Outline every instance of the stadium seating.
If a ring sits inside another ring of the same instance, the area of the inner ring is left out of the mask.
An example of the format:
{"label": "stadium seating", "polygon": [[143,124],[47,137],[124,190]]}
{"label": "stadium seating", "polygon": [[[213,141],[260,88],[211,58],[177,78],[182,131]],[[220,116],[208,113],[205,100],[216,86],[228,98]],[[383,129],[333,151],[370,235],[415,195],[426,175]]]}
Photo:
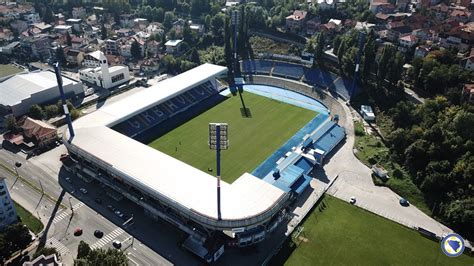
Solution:
{"label": "stadium seating", "polygon": [[303,79],[304,82],[313,86],[326,87],[330,86],[338,77],[338,76],[334,74],[327,71],[322,70],[318,68],[305,68],[305,73]]}
{"label": "stadium seating", "polygon": [[273,62],[272,61],[262,60],[244,60],[242,66],[242,72],[248,74],[260,74],[269,75],[271,70],[273,66]]}
{"label": "stadium seating", "polygon": [[275,65],[272,76],[279,76],[284,78],[288,78],[298,80],[303,76],[304,72],[304,70],[302,66],[294,64],[279,62],[275,62]]}
{"label": "stadium seating", "polygon": [[217,91],[209,81],[208,81],[166,101],[148,109],[114,126],[113,129],[128,136],[133,137],[161,123],[167,119],[179,113],[209,97],[217,93]]}
{"label": "stadium seating", "polygon": [[345,78],[340,78],[336,80],[328,89],[335,92],[343,98],[347,100],[351,99],[350,98],[352,87],[352,80]]}

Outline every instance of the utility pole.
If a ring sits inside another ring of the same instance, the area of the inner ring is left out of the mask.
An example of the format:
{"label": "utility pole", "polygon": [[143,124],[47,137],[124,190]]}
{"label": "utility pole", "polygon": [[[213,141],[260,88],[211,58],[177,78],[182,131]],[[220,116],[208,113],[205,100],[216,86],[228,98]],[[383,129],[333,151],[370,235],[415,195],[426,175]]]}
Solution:
{"label": "utility pole", "polygon": [[20,177],[18,172],[18,168],[22,166],[22,163],[18,161],[16,161],[14,165],[15,172],[16,174],[16,178],[12,185],[10,189],[12,189],[17,181],[18,181],[19,177]]}
{"label": "utility pole", "polygon": [[70,207],[72,214],[71,213],[72,217],[74,214],[74,210],[71,202],[71,198],[73,197],[69,196],[68,200],[69,198]]}
{"label": "utility pole", "polygon": [[217,191],[217,210],[218,220],[221,220],[221,197],[220,184],[221,180],[220,171],[220,153],[221,149],[223,150],[227,150],[229,145],[228,134],[228,123],[209,123],[209,146],[211,150],[216,150],[216,159]]}
{"label": "utility pole", "polygon": [[68,125],[69,132],[70,134],[68,142],[70,143],[74,137],[75,135],[73,128],[72,123],[71,117],[68,109],[66,100],[62,84],[62,77],[60,71],[60,67],[58,62],[57,62],[52,66],[54,66],[57,82],[60,93],[60,97],[61,96],[64,113],[66,117],[66,121]]}

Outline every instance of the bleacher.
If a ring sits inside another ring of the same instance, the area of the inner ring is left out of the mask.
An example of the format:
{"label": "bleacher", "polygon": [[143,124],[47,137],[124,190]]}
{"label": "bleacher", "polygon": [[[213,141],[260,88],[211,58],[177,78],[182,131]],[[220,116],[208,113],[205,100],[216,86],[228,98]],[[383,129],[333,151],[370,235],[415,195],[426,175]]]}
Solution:
{"label": "bleacher", "polygon": [[342,78],[337,79],[331,86],[328,87],[329,91],[333,91],[340,95],[342,97],[347,100],[351,99],[350,98],[352,87],[353,81],[349,79],[340,77]]}
{"label": "bleacher", "polygon": [[303,79],[304,82],[310,85],[322,87],[329,87],[338,77],[338,76],[330,72],[322,70],[318,68],[305,68],[305,71]]}
{"label": "bleacher", "polygon": [[209,81],[208,81],[181,94],[148,109],[112,127],[115,130],[132,138],[141,133],[155,126],[169,118],[210,97],[218,92]]}
{"label": "bleacher", "polygon": [[298,80],[302,77],[304,73],[304,69],[303,67],[299,65],[281,62],[275,62],[275,66],[273,70],[273,76],[277,76],[291,79]]}
{"label": "bleacher", "polygon": [[271,70],[273,66],[273,61],[261,60],[256,59],[258,60],[243,60],[242,65],[242,72],[246,74],[258,74],[269,75]]}

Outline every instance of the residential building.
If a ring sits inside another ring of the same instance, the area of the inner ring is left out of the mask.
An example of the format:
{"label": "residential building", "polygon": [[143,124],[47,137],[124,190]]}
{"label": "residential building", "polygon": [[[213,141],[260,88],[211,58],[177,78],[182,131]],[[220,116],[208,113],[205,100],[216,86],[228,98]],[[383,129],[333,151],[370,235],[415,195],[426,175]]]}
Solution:
{"label": "residential building", "polygon": [[472,72],[473,70],[474,72],[474,48],[471,48],[470,54],[466,57],[464,58],[460,61],[460,65],[465,69]]}
{"label": "residential building", "polygon": [[154,41],[148,41],[146,45],[146,48],[148,56],[152,55],[156,56],[158,55],[160,51],[160,47],[161,43],[157,41],[153,40]]}
{"label": "residential building", "polygon": [[33,260],[29,262],[25,262],[24,261],[23,266],[61,266],[63,265],[57,257],[56,254],[52,254],[48,256],[42,255],[39,256]]}
{"label": "residential building", "polygon": [[54,32],[62,34],[66,34],[66,32],[72,33],[72,26],[70,25],[58,25],[54,27]]}
{"label": "residential building", "polygon": [[84,57],[84,53],[78,50],[70,49],[66,52],[66,61],[71,64],[74,65],[80,65],[83,61]]}
{"label": "residential building", "polygon": [[13,40],[14,39],[14,35],[11,30],[7,29],[9,28],[0,27],[0,43],[7,42],[9,42]]}
{"label": "residential building", "polygon": [[465,84],[462,91],[462,96],[463,100],[469,103],[473,104],[474,102],[474,84]]}
{"label": "residential building", "polygon": [[21,20],[14,20],[14,21],[10,23],[10,25],[13,31],[17,33],[19,33],[23,32],[28,29],[28,25],[25,21]]}
{"label": "residential building", "polygon": [[31,139],[37,147],[43,147],[48,146],[55,143],[58,138],[57,129],[53,126],[40,120],[36,120],[28,117],[24,121],[22,127],[24,137]]}
{"label": "residential building", "polygon": [[199,36],[202,36],[200,35],[204,34],[205,30],[205,26],[203,24],[193,23],[191,21],[189,28]]}
{"label": "residential building", "polygon": [[423,58],[427,56],[430,51],[429,47],[422,45],[421,45],[417,47],[416,46],[414,56],[417,57],[423,57]]}
{"label": "residential building", "polygon": [[433,6],[429,9],[435,14],[435,16],[438,20],[442,20],[446,19],[449,11],[449,6],[448,6],[444,3],[440,3],[440,4]]}
{"label": "residential building", "polygon": [[40,31],[40,33],[46,33],[50,32],[53,27],[49,24],[43,23],[45,22],[39,22],[41,23],[36,23],[32,25],[32,26]]}
{"label": "residential building", "polygon": [[66,22],[67,25],[72,26],[72,30],[75,32],[81,32],[82,28],[81,29],[82,19],[78,18],[70,18],[72,19],[67,19]]}
{"label": "residential building", "polygon": [[51,43],[48,35],[42,34],[33,36],[27,38],[22,41],[23,45],[30,49],[31,49],[31,55],[36,58],[43,60],[50,58],[50,52],[49,48],[51,47]]}
{"label": "residential building", "polygon": [[305,25],[307,13],[306,11],[299,10],[295,10],[292,15],[287,16],[286,19],[286,31],[292,32],[294,33],[298,33],[302,31]]}
{"label": "residential building", "polygon": [[4,177],[0,177],[0,230],[18,221],[18,217],[12,200],[9,193],[7,183],[6,185],[6,180]]}
{"label": "residential building", "polygon": [[96,51],[89,53],[84,56],[83,65],[88,68],[95,68],[100,67],[101,63],[100,58],[101,51]]}
{"label": "residential building", "polygon": [[119,19],[120,25],[121,27],[125,28],[129,28],[133,26],[134,22],[134,16],[131,14],[122,14]]}
{"label": "residential building", "polygon": [[159,62],[155,59],[145,59],[140,66],[141,70],[141,72],[145,74],[147,76],[153,75],[158,73],[159,69]]}
{"label": "residential building", "polygon": [[410,49],[414,47],[417,44],[418,40],[415,36],[411,34],[406,34],[408,35],[400,36],[399,39],[399,50],[403,52],[405,52]]}
{"label": "residential building", "polygon": [[387,0],[370,0],[369,10],[373,13],[375,14],[380,13],[393,13],[396,7]]}
{"label": "residential building", "polygon": [[109,67],[108,64],[107,59],[104,54],[105,53],[99,52],[99,60],[101,63],[100,67],[94,68],[90,68],[84,69],[79,71],[79,76],[82,81],[107,89],[113,88],[129,81],[130,79],[130,75],[129,70],[127,66],[115,66]]}
{"label": "residential building", "polygon": [[165,43],[166,51],[169,54],[179,54],[181,51],[181,45],[183,40],[170,40]]}
{"label": "residential building", "polygon": [[105,41],[106,45],[106,54],[111,54],[118,55],[119,53],[119,40],[116,38],[110,38]]}
{"label": "residential building", "polygon": [[82,38],[78,37],[72,37],[71,39],[71,43],[72,49],[76,49],[77,50],[84,46],[86,42],[87,41]]}
{"label": "residential building", "polygon": [[335,8],[335,1],[333,0],[317,0],[317,2],[319,9],[324,11],[325,10],[331,9]]}
{"label": "residential building", "polygon": [[32,24],[41,22],[41,20],[39,14],[35,12],[30,12],[32,13],[26,13],[22,15],[23,20],[27,22],[28,24]]}

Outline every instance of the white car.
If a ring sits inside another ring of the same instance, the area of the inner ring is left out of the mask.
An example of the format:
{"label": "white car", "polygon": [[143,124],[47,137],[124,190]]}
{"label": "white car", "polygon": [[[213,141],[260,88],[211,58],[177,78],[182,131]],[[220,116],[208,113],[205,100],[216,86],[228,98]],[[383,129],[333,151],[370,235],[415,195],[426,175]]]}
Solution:
{"label": "white car", "polygon": [[83,194],[87,194],[89,192],[84,188],[80,188],[80,192]]}
{"label": "white car", "polygon": [[352,204],[355,204],[356,202],[356,198],[353,196],[351,197],[349,202]]}

